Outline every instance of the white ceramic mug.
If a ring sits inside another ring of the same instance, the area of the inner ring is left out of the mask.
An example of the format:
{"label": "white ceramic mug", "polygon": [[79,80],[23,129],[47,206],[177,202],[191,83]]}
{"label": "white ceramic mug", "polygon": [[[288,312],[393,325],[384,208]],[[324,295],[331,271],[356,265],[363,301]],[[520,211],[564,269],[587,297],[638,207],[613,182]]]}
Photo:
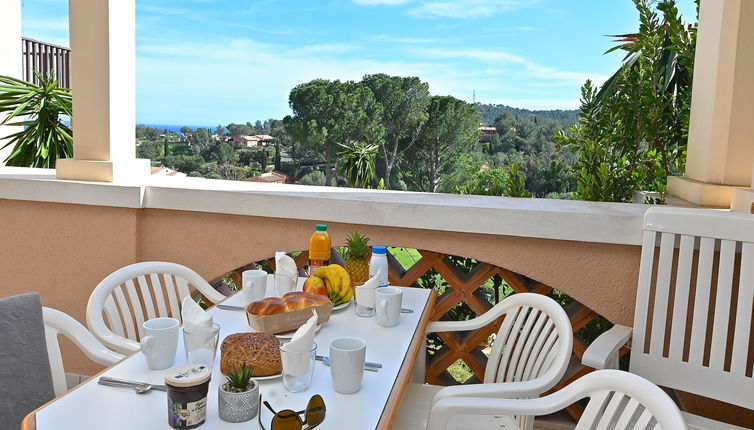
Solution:
{"label": "white ceramic mug", "polygon": [[144,333],[145,336],[141,338],[140,347],[141,352],[145,355],[150,369],[157,370],[166,369],[172,366],[175,358],[177,347],[180,322],[176,318],[161,317],[147,320],[143,323]]}
{"label": "white ceramic mug", "polygon": [[362,383],[366,353],[366,342],[362,339],[350,337],[342,337],[331,340],[329,347],[330,370],[332,378],[333,386],[336,392],[343,394],[352,394],[359,391]]}
{"label": "white ceramic mug", "polygon": [[392,287],[381,287],[375,289],[376,318],[379,325],[386,327],[394,327],[398,325],[400,321],[401,308],[402,302],[402,291],[400,288]]}
{"label": "white ceramic mug", "polygon": [[247,305],[255,301],[261,300],[265,298],[267,286],[267,281],[268,275],[266,271],[260,270],[247,270],[242,273],[242,294]]}

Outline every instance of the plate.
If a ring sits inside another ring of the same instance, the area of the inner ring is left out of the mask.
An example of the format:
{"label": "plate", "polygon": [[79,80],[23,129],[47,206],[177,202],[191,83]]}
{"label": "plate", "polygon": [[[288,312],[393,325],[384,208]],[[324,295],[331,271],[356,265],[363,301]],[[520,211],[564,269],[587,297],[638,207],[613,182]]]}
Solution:
{"label": "plate", "polygon": [[282,376],[282,372],[275,375],[272,375],[260,377],[253,377],[251,378],[260,381],[269,380],[278,378]]}
{"label": "plate", "polygon": [[347,302],[343,303],[336,306],[334,306],[332,310],[335,311],[347,308],[350,304],[351,302],[350,300]]}
{"label": "plate", "polygon": [[[279,333],[275,335],[278,339],[291,339],[295,333],[296,331],[297,330],[293,330],[288,332]],[[315,329],[315,333],[319,331],[321,328],[322,324],[318,324]]]}

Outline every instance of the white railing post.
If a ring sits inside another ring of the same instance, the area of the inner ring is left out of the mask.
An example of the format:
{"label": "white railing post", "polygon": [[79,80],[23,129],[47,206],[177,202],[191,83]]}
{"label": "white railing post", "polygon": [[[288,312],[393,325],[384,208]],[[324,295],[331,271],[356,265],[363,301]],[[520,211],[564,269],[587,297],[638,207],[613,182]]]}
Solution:
{"label": "white railing post", "polygon": [[135,0],[69,0],[70,9],[71,79],[73,106],[74,158],[57,161],[57,178],[90,181],[117,182],[146,177],[149,173],[150,160],[135,158]]}
{"label": "white railing post", "polygon": [[[3,0],[0,4],[0,75],[10,76],[17,78],[21,78],[21,4],[20,0]],[[0,126],[0,148],[7,142],[2,138],[18,131],[20,127]],[[5,159],[10,155],[12,148],[10,147],[0,151],[0,166],[5,165]],[[4,116],[0,118],[0,122],[6,118]]]}
{"label": "white railing post", "polygon": [[728,208],[731,203],[731,196],[734,187],[751,187],[752,161],[754,157],[754,80],[754,52],[751,48],[751,42],[754,38],[754,3],[750,0],[705,0],[701,2],[694,72],[686,172],[684,177],[672,177],[668,179],[669,194],[698,205]]}

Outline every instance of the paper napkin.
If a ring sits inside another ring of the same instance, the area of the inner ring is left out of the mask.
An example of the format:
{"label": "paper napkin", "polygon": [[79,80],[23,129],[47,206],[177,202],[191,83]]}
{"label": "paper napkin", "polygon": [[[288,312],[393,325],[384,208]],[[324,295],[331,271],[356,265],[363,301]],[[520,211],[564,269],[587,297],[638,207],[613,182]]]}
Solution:
{"label": "paper napkin", "polygon": [[283,353],[281,356],[283,371],[288,374],[295,376],[302,376],[306,375],[312,362],[311,356],[310,352],[313,346],[318,318],[316,311],[312,310],[313,316],[295,332],[290,341],[282,346]]}
{"label": "paper napkin", "polygon": [[372,308],[376,305],[375,304],[374,291],[379,284],[379,280],[381,275],[382,269],[380,268],[374,276],[368,280],[361,286],[356,286],[355,289],[356,302],[361,305]]}

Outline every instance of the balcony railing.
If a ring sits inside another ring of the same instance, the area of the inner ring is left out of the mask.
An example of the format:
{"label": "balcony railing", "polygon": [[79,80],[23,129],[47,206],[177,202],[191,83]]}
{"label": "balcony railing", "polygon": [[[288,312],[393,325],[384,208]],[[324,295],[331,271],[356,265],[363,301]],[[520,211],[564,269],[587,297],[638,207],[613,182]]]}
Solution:
{"label": "balcony railing", "polygon": [[35,72],[50,74],[56,78],[60,87],[70,88],[70,60],[71,50],[68,48],[47,43],[27,38],[22,38],[22,80],[36,84],[40,84]]}

